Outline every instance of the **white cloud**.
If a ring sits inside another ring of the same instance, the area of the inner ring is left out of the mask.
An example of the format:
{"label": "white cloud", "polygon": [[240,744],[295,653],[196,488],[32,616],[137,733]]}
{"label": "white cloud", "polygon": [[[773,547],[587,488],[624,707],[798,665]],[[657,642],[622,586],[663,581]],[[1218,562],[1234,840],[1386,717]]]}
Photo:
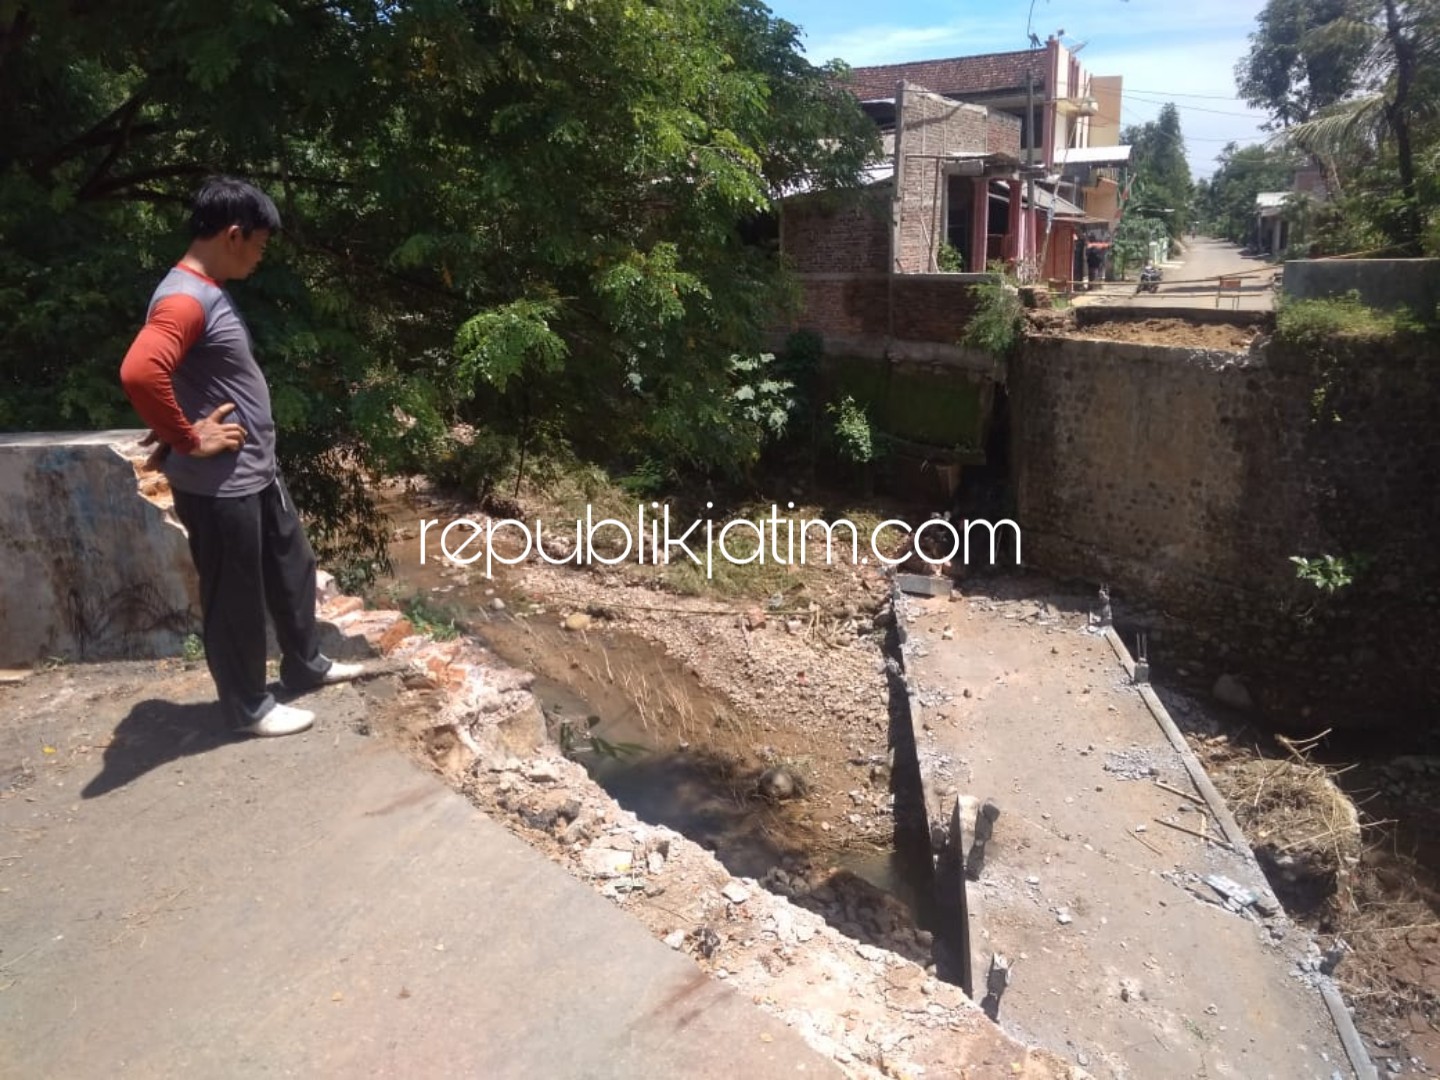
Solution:
{"label": "white cloud", "polygon": [[993,51],[991,47],[978,41],[974,33],[961,23],[941,26],[909,27],[892,25],[870,26],[838,34],[807,45],[804,51],[813,62],[822,62],[835,58],[842,59],[851,66],[893,63]]}

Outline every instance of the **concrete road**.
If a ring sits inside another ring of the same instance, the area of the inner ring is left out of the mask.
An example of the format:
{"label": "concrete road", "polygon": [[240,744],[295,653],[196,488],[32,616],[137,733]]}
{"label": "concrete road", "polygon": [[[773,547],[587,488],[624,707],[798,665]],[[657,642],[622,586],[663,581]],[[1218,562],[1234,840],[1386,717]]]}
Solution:
{"label": "concrete road", "polygon": [[0,688],[0,1078],[456,1077],[513,1080],[602,1080],[637,1077],[840,1078],[841,1072],[784,1025],[652,937],[641,925],[378,740],[356,734],[382,684],[330,688],[306,699],[322,717],[311,733],[289,739],[234,741],[226,736],[206,675],[139,664],[73,665]]}
{"label": "concrete road", "polygon": [[[1122,304],[1127,306],[1172,308],[1183,307],[1229,310],[1264,311],[1273,310],[1276,292],[1270,285],[1279,268],[1258,257],[1242,255],[1238,246],[1227,241],[1202,237],[1184,240],[1185,249],[1177,260],[1162,264],[1163,279],[1158,292],[1136,295],[1136,281],[1107,283],[1103,289],[1077,296],[1076,303]],[[1242,286],[1238,297],[1232,292],[1217,297],[1219,278],[1239,275]]]}

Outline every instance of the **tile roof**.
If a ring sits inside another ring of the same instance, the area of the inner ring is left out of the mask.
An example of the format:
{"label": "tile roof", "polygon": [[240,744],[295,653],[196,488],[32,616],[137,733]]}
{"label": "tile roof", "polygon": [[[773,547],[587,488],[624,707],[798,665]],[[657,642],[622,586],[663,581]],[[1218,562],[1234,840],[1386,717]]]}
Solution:
{"label": "tile roof", "polygon": [[933,92],[945,95],[981,94],[1025,87],[1033,59],[1037,90],[1045,84],[1046,52],[1041,50],[1013,52],[853,68],[848,89],[862,100],[893,97],[897,83],[903,80],[915,83]]}

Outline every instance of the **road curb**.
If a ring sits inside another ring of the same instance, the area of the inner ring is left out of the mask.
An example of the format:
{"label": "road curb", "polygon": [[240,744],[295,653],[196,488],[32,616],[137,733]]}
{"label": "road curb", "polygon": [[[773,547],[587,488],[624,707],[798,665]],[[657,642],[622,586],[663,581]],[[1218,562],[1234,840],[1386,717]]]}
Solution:
{"label": "road curb", "polygon": [[[1202,764],[1150,685],[1141,683],[1136,685],[1142,699],[1165,736],[1180,757],[1188,774],[1238,856],[1250,864],[1263,888],[1265,899],[1279,910],[1284,910],[1268,885],[1268,881],[1248,841],[1225,801],[1208,776]],[[1350,1011],[1333,980],[1321,975],[1319,991],[1358,1080],[1378,1080],[1378,1073],[1365,1048]],[[1129,676],[1134,681],[1136,665],[1122,639],[1111,625],[1104,628],[1104,636]]]}

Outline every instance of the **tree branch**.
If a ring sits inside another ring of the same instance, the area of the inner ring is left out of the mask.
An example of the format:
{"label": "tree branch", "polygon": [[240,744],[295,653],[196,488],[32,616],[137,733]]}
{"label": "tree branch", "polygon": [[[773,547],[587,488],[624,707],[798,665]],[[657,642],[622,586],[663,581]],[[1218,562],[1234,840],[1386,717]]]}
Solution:
{"label": "tree branch", "polygon": [[[122,134],[126,125],[133,124],[134,117],[148,93],[148,84],[143,84],[128,99],[82,134],[62,144],[32,166],[29,171],[38,179],[43,179],[57,166],[89,149],[113,143],[118,134]],[[161,125],[143,125],[135,131],[147,134],[163,130]],[[121,125],[121,131],[115,131],[117,125]]]}
{"label": "tree branch", "polygon": [[87,193],[101,181],[129,145],[134,120],[143,99],[142,95],[136,94],[130,100],[118,120],[119,127],[106,155],[80,188],[78,196],[82,201],[87,198]]}
{"label": "tree branch", "polygon": [[115,197],[124,197],[119,194],[126,189],[149,181],[188,176],[209,175],[216,171],[213,167],[201,165],[171,165],[146,170],[97,183],[89,184],[81,190],[80,197],[83,202]]}

